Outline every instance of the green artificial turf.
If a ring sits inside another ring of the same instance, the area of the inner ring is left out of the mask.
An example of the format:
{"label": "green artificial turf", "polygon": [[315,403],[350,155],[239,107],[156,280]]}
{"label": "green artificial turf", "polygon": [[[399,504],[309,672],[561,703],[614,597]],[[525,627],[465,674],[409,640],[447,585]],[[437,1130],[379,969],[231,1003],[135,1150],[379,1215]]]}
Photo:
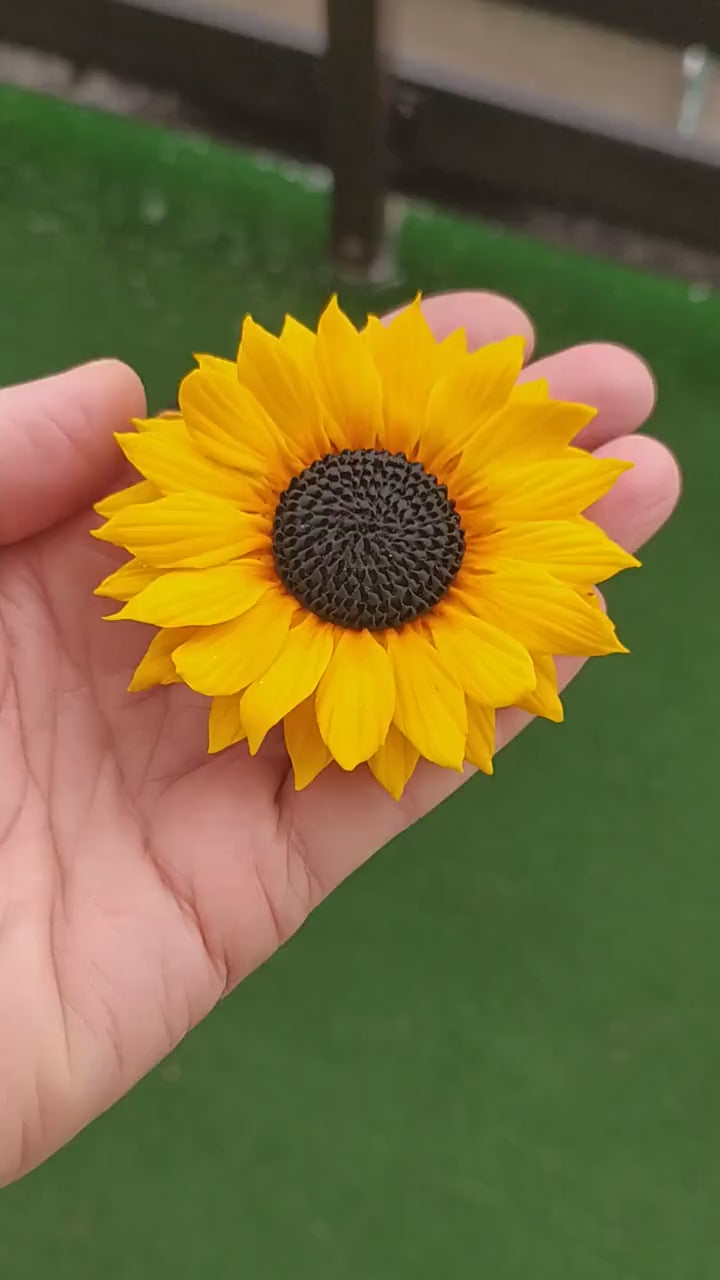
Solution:
{"label": "green artificial turf", "polygon": [[[693,297],[690,288],[542,246],[472,222],[416,208],[406,218],[397,246],[397,282],[385,291],[340,290],[355,315],[425,290],[480,286],[512,293],[535,314],[543,350],[594,337],[639,347],[658,373],[662,400],[653,429],[676,448],[686,473],[686,500],[674,525],[646,553],[646,567],[612,589],[612,603],[633,656],[592,665],[571,696],[565,728],[537,724],[502,756],[495,780],[477,780],[348,883],[284,952],[249,981],[128,1099],[34,1176],[0,1196],[0,1274],[8,1280],[134,1280],[138,1277],[230,1280],[716,1280],[720,1273],[720,1126],[718,1073],[720,1066],[719,649],[720,300]],[[155,407],[167,403],[194,349],[232,353],[244,311],[275,327],[286,310],[312,321],[333,284],[325,259],[326,192],[313,177],[230,150],[3,89],[0,93],[0,381],[23,379],[95,355],[116,353],[140,369]]]}

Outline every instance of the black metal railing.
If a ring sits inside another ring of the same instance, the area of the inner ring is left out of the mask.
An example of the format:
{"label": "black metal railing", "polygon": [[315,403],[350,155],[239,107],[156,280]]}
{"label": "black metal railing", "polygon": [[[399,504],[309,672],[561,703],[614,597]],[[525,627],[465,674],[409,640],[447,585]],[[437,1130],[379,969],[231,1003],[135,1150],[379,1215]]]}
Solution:
{"label": "black metal railing", "polygon": [[681,47],[702,43],[720,54],[720,0],[519,0],[525,7],[585,20],[634,35]]}
{"label": "black metal railing", "polygon": [[[394,63],[391,78],[382,68],[381,0],[328,0],[327,40],[241,18],[220,21],[185,2],[181,13],[173,11],[173,0],[0,0],[0,38],[177,92],[213,130],[331,164],[335,178],[333,238],[336,259],[345,266],[368,268],[382,245],[383,199],[388,173],[392,188],[480,209],[521,201],[585,214],[716,250],[720,242],[720,149],[699,140],[614,119],[473,78],[471,83],[445,73]],[[624,28],[652,11],[641,0],[537,0],[538,6],[606,17],[616,8]],[[704,20],[709,39],[717,26],[720,0],[688,0],[677,34],[695,32],[694,21]],[[645,33],[670,36],[659,15],[677,8],[669,0],[656,0]]]}

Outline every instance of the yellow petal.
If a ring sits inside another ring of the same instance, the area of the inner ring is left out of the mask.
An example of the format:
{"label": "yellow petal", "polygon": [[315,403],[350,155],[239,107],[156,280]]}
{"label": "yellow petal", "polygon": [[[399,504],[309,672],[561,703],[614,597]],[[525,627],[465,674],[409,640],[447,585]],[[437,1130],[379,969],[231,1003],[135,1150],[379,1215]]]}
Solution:
{"label": "yellow petal", "polygon": [[449,669],[470,697],[493,707],[510,705],[534,686],[535,676],[532,660],[525,647],[505,630],[474,617],[466,610],[445,606],[429,614],[428,623],[435,646]]}
{"label": "yellow petal", "polygon": [[287,314],[279,339],[280,344],[286,348],[301,368],[305,365],[310,365],[313,359],[316,340],[316,335],[308,328]]}
{"label": "yellow petal", "polygon": [[474,491],[461,495],[452,489],[462,521],[467,528],[485,531],[505,526],[514,521],[568,520],[578,516],[613,487],[620,475],[632,468],[632,463],[610,459],[600,459],[578,452],[577,456],[567,459],[534,463],[522,468],[493,469]]}
{"label": "yellow petal", "polygon": [[509,398],[509,404],[534,404],[547,402],[550,397],[549,381],[545,378],[534,379],[534,380],[517,384],[513,389]]}
{"label": "yellow petal", "polygon": [[128,601],[160,576],[159,570],[145,565],[136,560],[132,559],[102,581],[95,589],[95,594],[102,597],[106,597],[121,601]]}
{"label": "yellow petal", "polygon": [[[222,372],[202,366],[189,374],[182,382],[179,393],[179,400],[190,437],[202,454],[222,465],[260,476],[266,476],[271,484],[278,489],[284,488],[293,472],[285,444],[277,428],[248,389],[239,383],[236,366],[228,362],[222,362],[230,367]],[[295,471],[301,466],[295,458]]]}
{"label": "yellow petal", "polygon": [[271,546],[271,524],[267,517],[245,514],[226,500],[198,492],[168,495],[152,503],[128,507],[115,515],[100,529],[92,532],[97,539],[126,548],[144,563],[166,568],[204,568],[225,563],[250,552]]}
{"label": "yellow petal", "polygon": [[597,610],[601,612],[605,612],[603,602],[595,586],[591,587],[576,587],[577,592],[583,600]]}
{"label": "yellow petal", "polygon": [[385,341],[385,335],[386,331],[385,326],[377,316],[370,314],[367,318],[366,326],[361,332],[361,336],[369,347],[376,362],[383,350]]}
{"label": "yellow petal", "polygon": [[460,684],[419,627],[408,626],[384,634],[395,674],[396,694],[395,723],[400,730],[415,746],[423,756],[441,766],[461,770],[467,732],[467,718],[464,693]]}
{"label": "yellow petal", "polygon": [[[206,375],[211,374],[237,383],[237,367],[234,361],[205,353],[195,353],[194,357],[198,367],[204,371]],[[181,411],[177,416],[184,419],[184,415]]]}
{"label": "yellow petal", "polygon": [[317,689],[316,706],[319,729],[334,758],[343,769],[351,771],[374,754],[385,740],[393,715],[395,700],[395,689],[392,665],[386,651],[369,631],[346,630],[341,633],[332,657]]}
{"label": "yellow petal", "polygon": [[407,740],[394,723],[390,727],[385,742],[367,763],[374,777],[396,801],[400,800],[407,784],[417,765],[420,756],[417,748]]}
{"label": "yellow petal", "polygon": [[467,701],[468,723],[468,735],[465,754],[468,761],[484,773],[491,775],[493,771],[493,758],[495,743],[495,712],[493,708],[484,705],[469,697]]}
{"label": "yellow petal", "polygon": [[213,698],[210,710],[208,729],[208,749],[211,754],[219,752],[245,739],[246,735],[242,722],[240,711],[240,697],[236,695]]}
{"label": "yellow petal", "polygon": [[94,505],[94,509],[97,514],[103,517],[109,517],[128,506],[153,501],[161,496],[158,487],[147,480],[143,480],[110,495]]}
{"label": "yellow petal", "polygon": [[287,636],[292,618],[298,607],[295,601],[282,590],[269,589],[254,606],[237,618],[225,623],[200,630],[174,656],[175,666],[185,682],[195,691],[208,695],[230,695],[241,691],[265,672],[279,652]]}
{"label": "yellow petal", "polygon": [[465,329],[459,329],[453,331],[438,343],[435,360],[437,377],[439,378],[447,374],[462,361],[463,357],[467,355],[467,338]]}
{"label": "yellow petal", "polygon": [[163,431],[166,428],[167,422],[183,418],[177,410],[167,410],[148,418],[132,418],[132,424],[139,433]]}
{"label": "yellow petal", "polygon": [[286,715],[314,692],[330,660],[334,647],[335,629],[312,614],[307,614],[302,622],[291,630],[281,652],[264,675],[252,683],[242,696],[241,713],[247,731],[251,753],[256,753],[269,730]]}
{"label": "yellow petal", "polygon": [[490,344],[466,356],[437,382],[430,397],[426,422],[418,447],[418,458],[429,472],[438,469],[444,461],[459,453],[485,420],[498,411],[506,402],[522,368],[525,343],[521,337],[513,337],[497,343]]}
{"label": "yellow petal", "polygon": [[414,303],[402,311],[387,325],[370,330],[374,359],[382,381],[384,427],[381,444],[392,453],[403,452],[410,457],[418,441],[424,421],[429,397],[436,375],[437,344],[422,311],[419,295]]}
{"label": "yellow petal", "polygon": [[262,479],[254,481],[238,472],[219,465],[204,457],[192,442],[184,422],[170,420],[161,432],[148,431],[117,434],[116,438],[126,458],[164,494],[177,493],[198,490],[231,500],[246,511],[257,512],[267,509],[269,497]]}
{"label": "yellow petal", "polygon": [[497,572],[475,577],[466,577],[462,569],[449,595],[450,600],[458,595],[464,605],[484,620],[510,633],[532,652],[590,656],[626,651],[617,638],[614,627],[606,615],[586,603],[572,587],[559,581],[537,566],[508,564]]}
{"label": "yellow petal", "polygon": [[537,679],[536,688],[517,702],[517,707],[534,715],[540,716],[556,723],[561,723],[564,718],[564,710],[557,690],[557,674],[553,658],[547,655],[534,655],[534,662]]}
{"label": "yellow petal", "polygon": [[311,367],[307,367],[298,357],[297,344],[293,352],[290,344],[273,336],[247,316],[245,321],[237,361],[239,380],[252,394],[305,465],[328,452],[329,443],[323,427],[323,414]]}
{"label": "yellow petal", "polygon": [[286,748],[293,767],[295,789],[299,791],[308,786],[330,762],[332,758],[331,754],[319,731],[315,707],[315,696],[312,695],[292,710],[285,716],[283,725]]}
{"label": "yellow petal", "polygon": [[[453,489],[461,493],[464,487],[476,484],[484,469],[490,466],[524,466],[533,462],[547,460],[562,453],[579,432],[596,416],[597,411],[589,406],[555,401],[533,402],[515,394],[502,409],[481,426],[465,446],[462,458],[453,477]],[[521,388],[526,396],[528,388]]]}
{"label": "yellow petal", "polygon": [[[444,376],[467,355],[467,341],[465,329],[459,329],[453,331],[440,342],[434,341],[433,367],[435,377],[439,378]],[[375,357],[384,349],[386,327],[377,316],[369,315],[366,326],[361,334]],[[412,306],[421,306],[421,295],[419,295]]]}
{"label": "yellow petal", "polygon": [[172,628],[159,631],[150,644],[129,685],[129,692],[143,691],[157,685],[166,685],[177,683],[179,679],[172,658],[173,651],[194,633],[191,628]]}
{"label": "yellow petal", "polygon": [[538,564],[563,581],[578,585],[589,585],[604,581],[626,568],[638,567],[639,561],[616,544],[596,524],[581,517],[572,521],[520,522],[490,534],[478,542],[477,564],[491,567],[494,559],[515,560]]}
{"label": "yellow petal", "polygon": [[213,625],[238,617],[256,603],[272,584],[271,572],[267,565],[254,561],[245,560],[237,563],[204,570],[172,570],[165,573],[126,604],[119,613],[112,615],[113,619],[130,619],[165,627]]}
{"label": "yellow petal", "polygon": [[382,435],[382,390],[380,376],[367,343],[338,306],[337,299],[333,298],[320,319],[315,351],[315,365],[321,396],[331,419],[329,427],[335,447],[355,449],[373,448]]}

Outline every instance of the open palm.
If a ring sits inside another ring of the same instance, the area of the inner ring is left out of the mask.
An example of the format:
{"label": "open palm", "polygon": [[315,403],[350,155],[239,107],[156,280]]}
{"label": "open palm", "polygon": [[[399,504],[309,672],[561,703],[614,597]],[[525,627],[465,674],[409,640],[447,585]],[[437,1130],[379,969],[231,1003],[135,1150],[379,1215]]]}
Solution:
{"label": "open palm", "polygon": [[[118,478],[113,432],[144,411],[142,389],[130,369],[104,361],[42,383],[0,392],[0,596],[0,1185],[31,1168],[128,1089],[212,1009],[217,1000],[288,938],[318,902],[378,847],[445,797],[462,780],[426,764],[419,768],[401,804],[395,805],[363,768],[350,775],[328,769],[307,792],[295,794],[280,736],[271,736],[258,757],[250,760],[244,744],[214,758],[207,755],[207,703],[181,686],[128,697],[125,686],[148,640],[144,627],[106,624],[92,587],[112,568],[112,552],[89,539],[90,503]],[[660,444],[629,434],[653,408],[652,380],[640,361],[620,349],[597,346],[576,349],[542,362],[554,396],[593,402],[600,410],[583,443],[637,463],[594,514],[612,536],[634,550],[668,517],[678,493],[677,467]],[[427,316],[439,334],[464,325],[472,345],[530,329],[527,319],[507,301],[482,295],[457,295],[427,301]],[[498,746],[516,734],[528,718],[511,711],[499,717]],[[568,662],[561,675],[565,683],[579,666]]]}

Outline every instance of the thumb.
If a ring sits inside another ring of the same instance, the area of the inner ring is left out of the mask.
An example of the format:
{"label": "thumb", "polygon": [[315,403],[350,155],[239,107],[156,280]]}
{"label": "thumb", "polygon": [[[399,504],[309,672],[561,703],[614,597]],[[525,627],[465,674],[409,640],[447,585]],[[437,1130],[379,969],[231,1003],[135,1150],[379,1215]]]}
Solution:
{"label": "thumb", "polygon": [[127,428],[130,418],[145,414],[145,396],[139,377],[127,366],[116,360],[102,360],[38,381],[0,390],[0,546],[31,536],[72,515],[101,496],[123,463],[112,434]]}

